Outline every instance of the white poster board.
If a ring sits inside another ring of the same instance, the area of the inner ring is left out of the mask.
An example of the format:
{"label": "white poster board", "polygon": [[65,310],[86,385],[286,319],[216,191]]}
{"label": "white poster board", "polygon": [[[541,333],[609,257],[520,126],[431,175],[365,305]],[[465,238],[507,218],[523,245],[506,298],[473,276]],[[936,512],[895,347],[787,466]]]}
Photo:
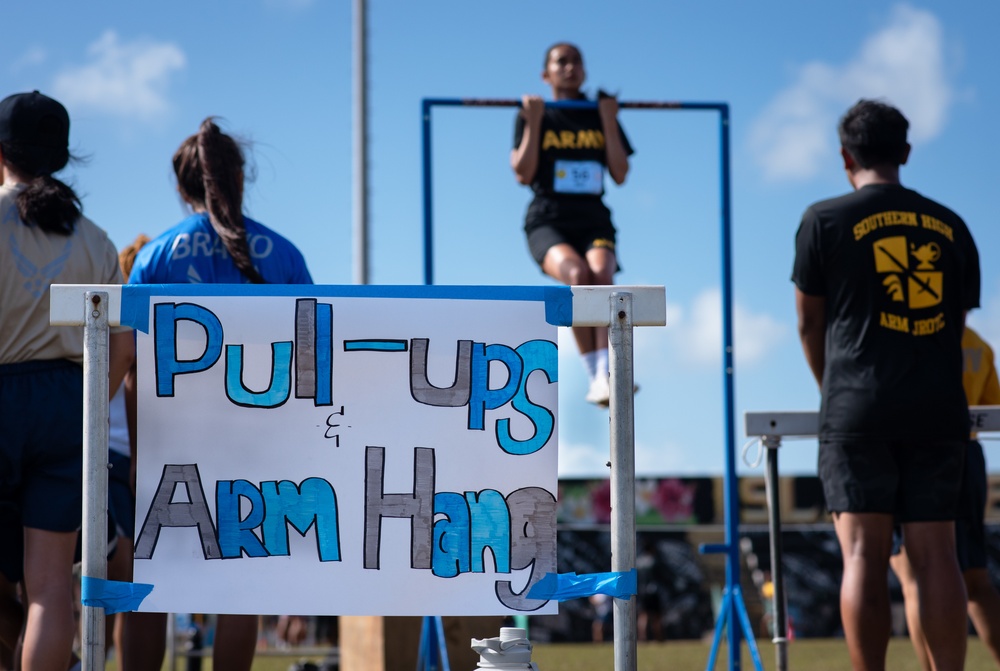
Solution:
{"label": "white poster board", "polygon": [[527,590],[545,574],[556,572],[557,412],[557,325],[568,323],[569,288],[241,286],[213,285],[123,287],[122,322],[137,328],[138,386],[138,466],[134,581],[155,586],[139,610],[177,612],[378,615],[477,615],[557,612],[557,603],[526,598]]}

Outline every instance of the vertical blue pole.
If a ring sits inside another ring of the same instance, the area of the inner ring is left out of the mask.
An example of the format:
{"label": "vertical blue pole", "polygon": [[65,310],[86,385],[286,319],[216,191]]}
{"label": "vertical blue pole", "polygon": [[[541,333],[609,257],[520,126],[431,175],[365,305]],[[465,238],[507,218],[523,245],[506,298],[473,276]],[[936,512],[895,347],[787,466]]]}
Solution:
{"label": "vertical blue pole", "polygon": [[[729,105],[722,105],[719,109],[720,114],[721,214],[721,283],[723,346],[722,352],[725,419],[725,456],[726,462],[725,500],[726,512],[725,541],[727,548],[727,560],[726,573],[728,591],[734,597],[739,594],[740,576],[738,483],[735,470],[734,379],[732,307],[730,172],[729,122]],[[741,632],[737,609],[737,598],[731,598],[728,602],[731,609],[728,620],[728,634],[730,669],[739,671],[741,659]]]}
{"label": "vertical blue pole", "polygon": [[422,148],[423,180],[423,209],[424,231],[424,285],[430,285],[434,284],[433,271],[433,239],[432,206],[431,125],[431,100],[423,99],[421,104],[422,108]]}

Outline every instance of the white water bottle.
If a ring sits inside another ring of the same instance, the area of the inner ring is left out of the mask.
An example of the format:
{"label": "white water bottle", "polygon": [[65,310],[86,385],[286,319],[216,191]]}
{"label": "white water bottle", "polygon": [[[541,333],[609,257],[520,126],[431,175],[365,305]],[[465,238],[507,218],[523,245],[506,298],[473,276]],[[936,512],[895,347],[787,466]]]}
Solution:
{"label": "white water bottle", "polygon": [[532,643],[526,638],[526,630],[522,628],[502,627],[498,638],[472,639],[471,644],[472,649],[480,655],[480,659],[476,669],[529,670],[538,671],[538,667],[531,661]]}

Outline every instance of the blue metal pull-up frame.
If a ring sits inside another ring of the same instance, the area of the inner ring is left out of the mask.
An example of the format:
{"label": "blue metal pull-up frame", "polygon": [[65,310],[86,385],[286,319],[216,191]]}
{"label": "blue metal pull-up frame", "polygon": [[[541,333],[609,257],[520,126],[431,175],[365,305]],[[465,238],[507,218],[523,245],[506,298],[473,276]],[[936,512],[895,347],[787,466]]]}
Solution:
{"label": "blue metal pull-up frame", "polygon": [[[724,494],[725,506],[725,529],[724,544],[704,544],[700,549],[703,554],[726,554],[726,583],[707,668],[714,668],[723,630],[728,632],[729,670],[739,671],[741,667],[741,642],[745,636],[756,670],[764,671],[740,588],[739,505],[735,458],[734,359],[733,355],[730,148],[729,126],[730,118],[728,103],[712,102],[660,102],[620,101],[619,109],[712,111],[719,113],[720,155],[722,345],[722,358],[725,440],[724,448],[725,468]],[[434,284],[432,164],[431,141],[432,107],[521,107],[521,100],[512,99],[425,98],[421,102],[422,135],[424,258],[424,284]],[[597,101],[548,101],[545,106],[560,108],[597,108]]]}

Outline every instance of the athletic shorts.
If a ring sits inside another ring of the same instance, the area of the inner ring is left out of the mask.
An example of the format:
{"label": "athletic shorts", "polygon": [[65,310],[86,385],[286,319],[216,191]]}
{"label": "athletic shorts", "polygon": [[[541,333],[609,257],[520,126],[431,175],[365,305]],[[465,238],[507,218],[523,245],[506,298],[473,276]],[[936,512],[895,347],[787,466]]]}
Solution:
{"label": "athletic shorts", "polygon": [[[959,504],[959,516],[956,522],[956,546],[959,564],[962,571],[985,568],[987,564],[987,555],[984,523],[987,487],[986,466],[982,446],[978,441],[971,440],[968,445]],[[895,526],[893,533],[892,555],[899,554],[903,541],[900,526]]]}
{"label": "athletic shorts", "polygon": [[19,511],[22,526],[56,532],[69,532],[80,528],[82,513],[83,374],[81,366],[67,360],[47,360],[0,365],[0,500],[15,504]]}
{"label": "athletic shorts", "polygon": [[898,523],[954,520],[958,515],[959,503],[967,441],[940,441],[927,443],[908,441],[838,441],[820,440],[818,471],[823,487],[827,507],[830,512],[880,513],[893,515]]}
{"label": "athletic shorts", "polygon": [[527,233],[528,246],[532,256],[541,268],[547,251],[553,246],[564,243],[570,245],[581,257],[586,255],[587,251],[593,248],[605,248],[615,253],[616,230],[611,223],[591,226],[565,227],[552,224],[543,224],[535,227]]}
{"label": "athletic shorts", "polygon": [[24,546],[23,541],[23,530],[18,509],[12,502],[0,502],[0,570],[10,583],[17,583],[23,578],[23,572]]}
{"label": "athletic shorts", "polygon": [[970,440],[967,449],[962,488],[959,506],[959,517],[956,523],[956,542],[961,570],[986,568],[987,564],[987,555],[984,522],[987,491],[987,480],[986,465],[982,446],[977,440]]}

